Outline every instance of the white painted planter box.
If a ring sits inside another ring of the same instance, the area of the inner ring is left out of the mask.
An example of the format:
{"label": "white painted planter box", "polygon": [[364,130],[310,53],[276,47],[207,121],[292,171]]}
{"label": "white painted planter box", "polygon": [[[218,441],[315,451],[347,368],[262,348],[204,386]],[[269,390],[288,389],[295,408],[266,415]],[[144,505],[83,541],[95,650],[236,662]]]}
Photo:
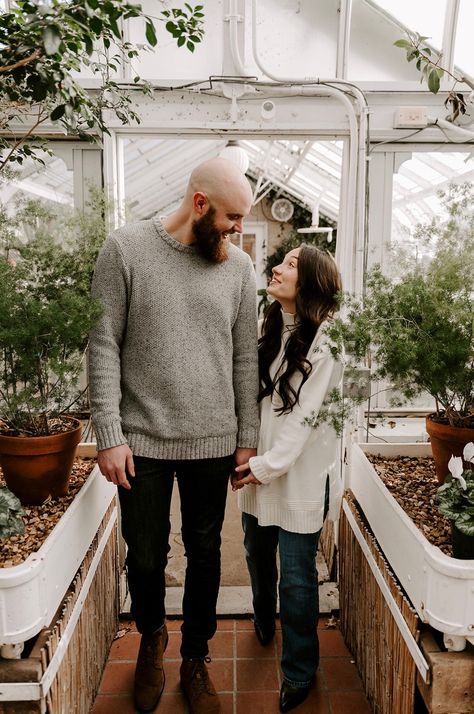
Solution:
{"label": "white painted planter box", "polygon": [[399,456],[431,456],[430,444],[372,444],[352,444],[347,487],[351,489],[392,569],[422,620],[443,633],[472,639],[474,632],[474,560],[462,560],[451,558],[430,543],[403,510],[385,486],[365,454],[379,454],[384,457]]}
{"label": "white painted planter box", "polygon": [[[0,569],[0,644],[21,643],[38,634],[42,628],[49,625],[95,536],[103,518],[116,493],[116,487],[105,479],[96,466],[84,485],[38,551],[32,554],[21,564],[8,568]],[[79,445],[78,455],[94,455],[95,445]]]}

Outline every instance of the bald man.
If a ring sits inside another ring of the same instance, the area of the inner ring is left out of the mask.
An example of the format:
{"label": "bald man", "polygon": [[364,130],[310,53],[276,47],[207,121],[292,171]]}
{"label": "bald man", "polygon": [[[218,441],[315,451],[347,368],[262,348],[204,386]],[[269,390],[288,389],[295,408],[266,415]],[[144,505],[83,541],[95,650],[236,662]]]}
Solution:
{"label": "bald man", "polygon": [[118,486],[123,535],[127,544],[127,573],[132,605],[131,610],[142,638],[135,672],[134,699],[139,712],[153,711],[164,689],[163,655],[168,639],[165,621],[165,570],[169,549],[170,505],[174,476],[180,492],[183,540],[187,562],[183,604],[181,683],[191,714],[214,714],[222,710],[207,669],[208,641],[216,631],[216,604],[220,580],[220,538],[229,479],[234,464],[245,464],[256,452],[258,429],[257,395],[258,391],[256,297],[255,275],[249,256],[230,243],[229,235],[243,231],[243,221],[252,206],[252,192],[247,179],[232,162],[215,158],[198,166],[192,173],[181,206],[170,216],[127,225],[113,233],[106,241],[96,264],[92,293],[103,304],[103,314],[90,339],[89,360],[91,410],[98,448],[98,464],[106,479]]}

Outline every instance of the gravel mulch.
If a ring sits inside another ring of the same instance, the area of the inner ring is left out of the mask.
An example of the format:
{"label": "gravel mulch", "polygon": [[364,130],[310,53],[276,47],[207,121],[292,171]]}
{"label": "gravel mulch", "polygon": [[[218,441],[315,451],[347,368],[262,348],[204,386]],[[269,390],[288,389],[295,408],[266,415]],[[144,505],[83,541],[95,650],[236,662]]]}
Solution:
{"label": "gravel mulch", "polygon": [[[50,497],[40,506],[32,506],[24,507],[25,513],[23,517],[25,524],[25,530],[23,534],[14,536],[0,540],[0,568],[7,568],[20,564],[31,554],[39,549],[48,535],[72,502],[75,496],[84,484],[95,464],[95,459],[76,457],[69,481],[69,493],[65,496],[54,499]],[[6,485],[0,469],[0,486]]]}
{"label": "gravel mulch", "polygon": [[368,455],[367,457],[372,464],[386,486],[403,509],[431,544],[439,547],[441,551],[447,555],[452,557],[451,534],[451,522],[438,512],[435,499],[435,495],[439,485],[436,476],[432,457],[398,457],[386,458],[378,456]]}

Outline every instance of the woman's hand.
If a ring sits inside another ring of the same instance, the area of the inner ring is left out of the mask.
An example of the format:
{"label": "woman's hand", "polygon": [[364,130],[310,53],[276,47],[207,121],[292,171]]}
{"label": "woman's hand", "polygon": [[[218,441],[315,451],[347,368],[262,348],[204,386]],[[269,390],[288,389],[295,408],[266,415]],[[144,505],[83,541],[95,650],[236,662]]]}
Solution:
{"label": "woman's hand", "polygon": [[240,490],[244,485],[250,484],[261,485],[261,483],[253,474],[250,469],[249,463],[248,462],[235,468],[231,478],[232,491]]}

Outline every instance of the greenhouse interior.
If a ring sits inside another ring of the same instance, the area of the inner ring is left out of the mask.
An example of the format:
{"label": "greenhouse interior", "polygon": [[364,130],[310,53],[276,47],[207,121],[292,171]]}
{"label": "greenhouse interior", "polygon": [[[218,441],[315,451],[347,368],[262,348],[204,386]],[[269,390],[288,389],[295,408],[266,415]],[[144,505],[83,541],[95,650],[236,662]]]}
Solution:
{"label": "greenhouse interior", "polygon": [[474,714],[474,72],[472,0],[239,0],[106,0],[0,0],[0,713],[5,714],[122,714],[151,711],[172,714],[267,714],[290,711],[315,714]]}

